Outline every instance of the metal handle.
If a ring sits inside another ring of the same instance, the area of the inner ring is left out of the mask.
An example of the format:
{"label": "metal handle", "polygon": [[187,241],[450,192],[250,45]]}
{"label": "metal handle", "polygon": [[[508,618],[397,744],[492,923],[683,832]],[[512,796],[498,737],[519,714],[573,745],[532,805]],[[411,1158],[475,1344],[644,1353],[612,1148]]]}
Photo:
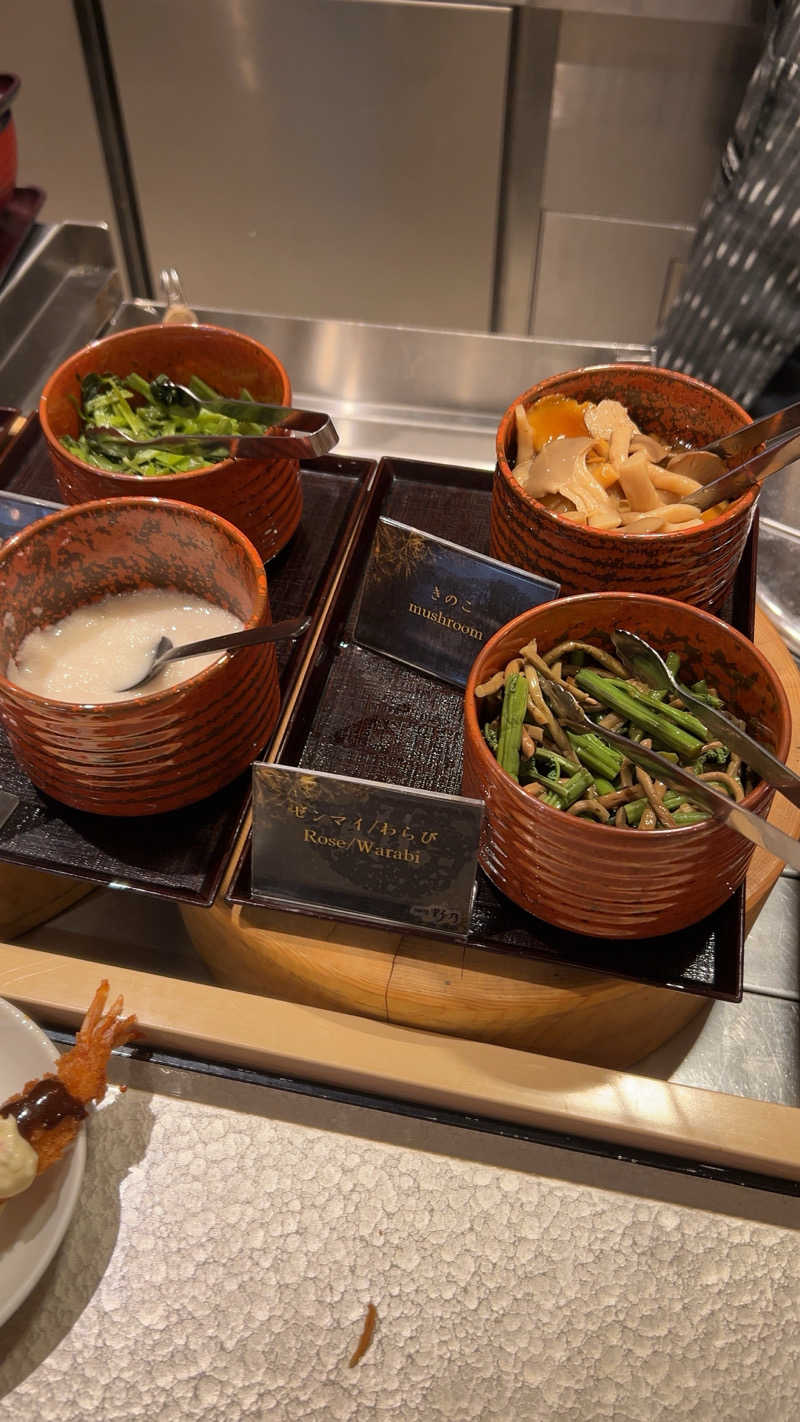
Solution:
{"label": "metal handle", "polygon": [[724,457],[743,456],[755,449],[762,443],[766,444],[784,434],[788,434],[800,428],[800,401],[773,413],[731,434],[724,436],[704,447],[704,452],[714,453]]}
{"label": "metal handle", "polygon": [[[624,736],[603,727],[600,733],[602,737],[622,750],[627,758],[665,783],[686,791],[696,803],[727,824],[744,838],[765,849],[795,869],[800,869],[800,843],[728,797],[709,788],[707,783],[668,761],[655,751],[648,751]],[[581,729],[590,726],[593,731],[599,730],[588,718],[580,716]]]}
{"label": "metal handle", "polygon": [[115,428],[90,426],[84,432],[88,441],[101,445],[117,445],[134,449],[185,448],[207,449],[226,448],[233,459],[261,458],[268,454],[277,452],[293,458],[314,458],[326,454],[338,443],[338,434],[329,416],[321,412],[306,411],[290,413],[303,415],[303,420],[262,435],[203,435],[183,434],[167,435],[141,440],[133,439]]}
{"label": "metal handle", "polygon": [[731,722],[724,714],[681,687],[680,696],[687,709],[691,709],[709,730],[722,738],[727,746],[737,754],[764,779],[794,804],[800,806],[800,777],[759,742]]}
{"label": "metal handle", "polygon": [[233,633],[224,634],[172,648],[157,659],[159,667],[167,662],[221,650],[234,649],[244,646],[264,644],[280,640],[295,640],[304,634],[310,626],[311,618],[307,617],[288,620],[267,626],[260,626]]}

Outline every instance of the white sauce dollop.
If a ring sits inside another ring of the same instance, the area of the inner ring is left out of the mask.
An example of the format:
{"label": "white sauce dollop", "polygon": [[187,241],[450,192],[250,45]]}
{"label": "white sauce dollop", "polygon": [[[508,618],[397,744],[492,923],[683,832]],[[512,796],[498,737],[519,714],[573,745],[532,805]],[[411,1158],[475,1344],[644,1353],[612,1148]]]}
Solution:
{"label": "white sauce dollop", "polygon": [[133,683],[147,673],[158,638],[166,634],[175,646],[243,629],[243,622],[227,610],[175,589],[147,589],[113,596],[77,610],[53,625],[33,630],[24,639],[6,671],[8,680],[28,691],[57,700],[85,704],[129,699],[139,695],[152,694],[194,676],[225,654],[215,652],[172,662],[140,692],[118,690]]}
{"label": "white sauce dollop", "polygon": [[19,1131],[14,1117],[0,1118],[0,1202],[16,1195],[27,1189],[32,1183],[37,1174],[38,1160],[37,1153]]}

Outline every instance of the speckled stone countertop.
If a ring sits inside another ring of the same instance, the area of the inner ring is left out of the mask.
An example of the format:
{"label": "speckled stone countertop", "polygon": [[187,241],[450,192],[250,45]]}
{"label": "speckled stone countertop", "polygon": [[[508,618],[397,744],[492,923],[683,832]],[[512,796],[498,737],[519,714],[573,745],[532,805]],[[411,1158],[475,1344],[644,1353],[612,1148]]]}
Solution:
{"label": "speckled stone countertop", "polygon": [[[27,1301],[0,1331],[0,1419],[4,1422],[163,1422],[366,1418],[595,1422],[600,1419],[795,1419],[800,1386],[800,1201],[337,1104],[128,1062],[116,1067],[141,1089],[111,1093],[89,1124],[89,1160],[79,1207],[57,1258]],[[372,1345],[356,1368],[348,1367],[370,1300],[379,1314]]]}

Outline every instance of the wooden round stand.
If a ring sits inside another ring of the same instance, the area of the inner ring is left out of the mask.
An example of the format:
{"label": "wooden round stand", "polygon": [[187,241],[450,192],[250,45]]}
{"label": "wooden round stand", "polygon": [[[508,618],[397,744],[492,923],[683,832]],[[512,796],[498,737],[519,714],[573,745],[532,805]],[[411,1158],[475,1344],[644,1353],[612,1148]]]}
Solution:
{"label": "wooden round stand", "polygon": [[0,863],[0,939],[18,937],[39,924],[48,921],[94,890],[94,885],[76,881],[63,876],[18,867],[14,865]]}
{"label": "wooden round stand", "polygon": [[[227,905],[221,897],[211,909],[183,908],[184,919],[198,951],[219,983],[233,988],[401,1024],[621,1069],[630,1066],[667,1041],[707,1005],[702,997],[643,986],[592,972],[395,934],[261,909]],[[779,672],[792,706],[795,729],[800,725],[800,673],[771,623],[759,612],[756,622],[756,642]],[[756,850],[747,880],[747,922],[751,927],[780,872],[780,864],[764,851]],[[795,837],[800,836],[800,810],[777,796],[770,819]],[[800,751],[795,733],[790,762],[800,769]]]}

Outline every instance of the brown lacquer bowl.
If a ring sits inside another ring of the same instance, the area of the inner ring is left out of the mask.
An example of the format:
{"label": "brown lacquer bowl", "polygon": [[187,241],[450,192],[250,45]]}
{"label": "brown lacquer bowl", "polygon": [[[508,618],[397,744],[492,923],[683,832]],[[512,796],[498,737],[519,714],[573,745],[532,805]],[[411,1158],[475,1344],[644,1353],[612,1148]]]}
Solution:
{"label": "brown lacquer bowl", "polygon": [[646,365],[620,364],[573,371],[547,378],[515,399],[503,416],[497,435],[497,461],[491,509],[491,554],[501,560],[559,580],[563,595],[616,589],[645,591],[712,608],[719,607],[734,576],[752,524],[757,492],[751,490],[702,527],[660,534],[629,535],[580,526],[551,511],[524,492],[512,473],[516,455],[515,406],[521,403],[526,409],[544,395],[561,394],[583,401],[610,398],[624,404],[639,428],[669,445],[684,442],[699,448],[751,421],[737,402],[710,386],[680,373]]}
{"label": "brown lacquer bowl", "polygon": [[246,534],[266,562],[285,546],[297,528],[303,508],[298,460],[275,455],[259,460],[226,460],[202,469],[152,478],[100,470],[72,455],[60,442],[62,435],[78,435],[79,421],[75,402],[80,400],[80,378],[90,373],[137,374],[148,380],[162,373],[185,385],[195,374],[225,397],[237,397],[244,387],[258,402],[290,406],[292,389],[286,372],[277,357],[259,343],[236,332],[212,326],[153,325],[119,333],[93,343],[66,360],[50,378],[40,399],[39,414],[61,494],[66,502],[73,504],[101,498],[149,496],[182,500],[207,509],[231,521]]}
{"label": "brown lacquer bowl", "polygon": [[27,633],[108,595],[145,588],[178,588],[225,607],[250,627],[271,622],[265,572],[257,551],[233,525],[211,513],[179,502],[126,498],[78,505],[47,517],[10,539],[0,550],[0,716],[17,759],[35,785],[59,801],[81,810],[116,816],[137,816],[177,809],[205,798],[243,772],[262,749],[277,719],[280,703],[274,646],[240,648],[194,676],[164,690],[124,701],[89,705],[70,704],[34,694],[9,682],[4,672]]}
{"label": "brown lacquer bowl", "polygon": [[[478,655],[467,684],[462,792],[487,803],[479,862],[489,877],[509,898],[535,916],[564,929],[592,936],[627,939],[663,935],[699,921],[721,904],[744,879],[754,846],[715,820],[680,829],[646,832],[582,821],[532,799],[500,767],[483,740],[474,689],[507,663],[534,636],[544,652],[566,638],[595,641],[611,650],[608,634],[616,625],[637,632],[663,652],[673,649],[682,657],[681,678],[691,682],[704,676],[717,687],[728,709],[741,716],[783,760],[790,746],[791,717],[786,695],[773,669],[751,642],[712,615],[666,598],[613,593],[560,599],[523,614],[498,631]],[[761,781],[743,800],[745,807],[765,818],[772,800],[773,790]]]}

